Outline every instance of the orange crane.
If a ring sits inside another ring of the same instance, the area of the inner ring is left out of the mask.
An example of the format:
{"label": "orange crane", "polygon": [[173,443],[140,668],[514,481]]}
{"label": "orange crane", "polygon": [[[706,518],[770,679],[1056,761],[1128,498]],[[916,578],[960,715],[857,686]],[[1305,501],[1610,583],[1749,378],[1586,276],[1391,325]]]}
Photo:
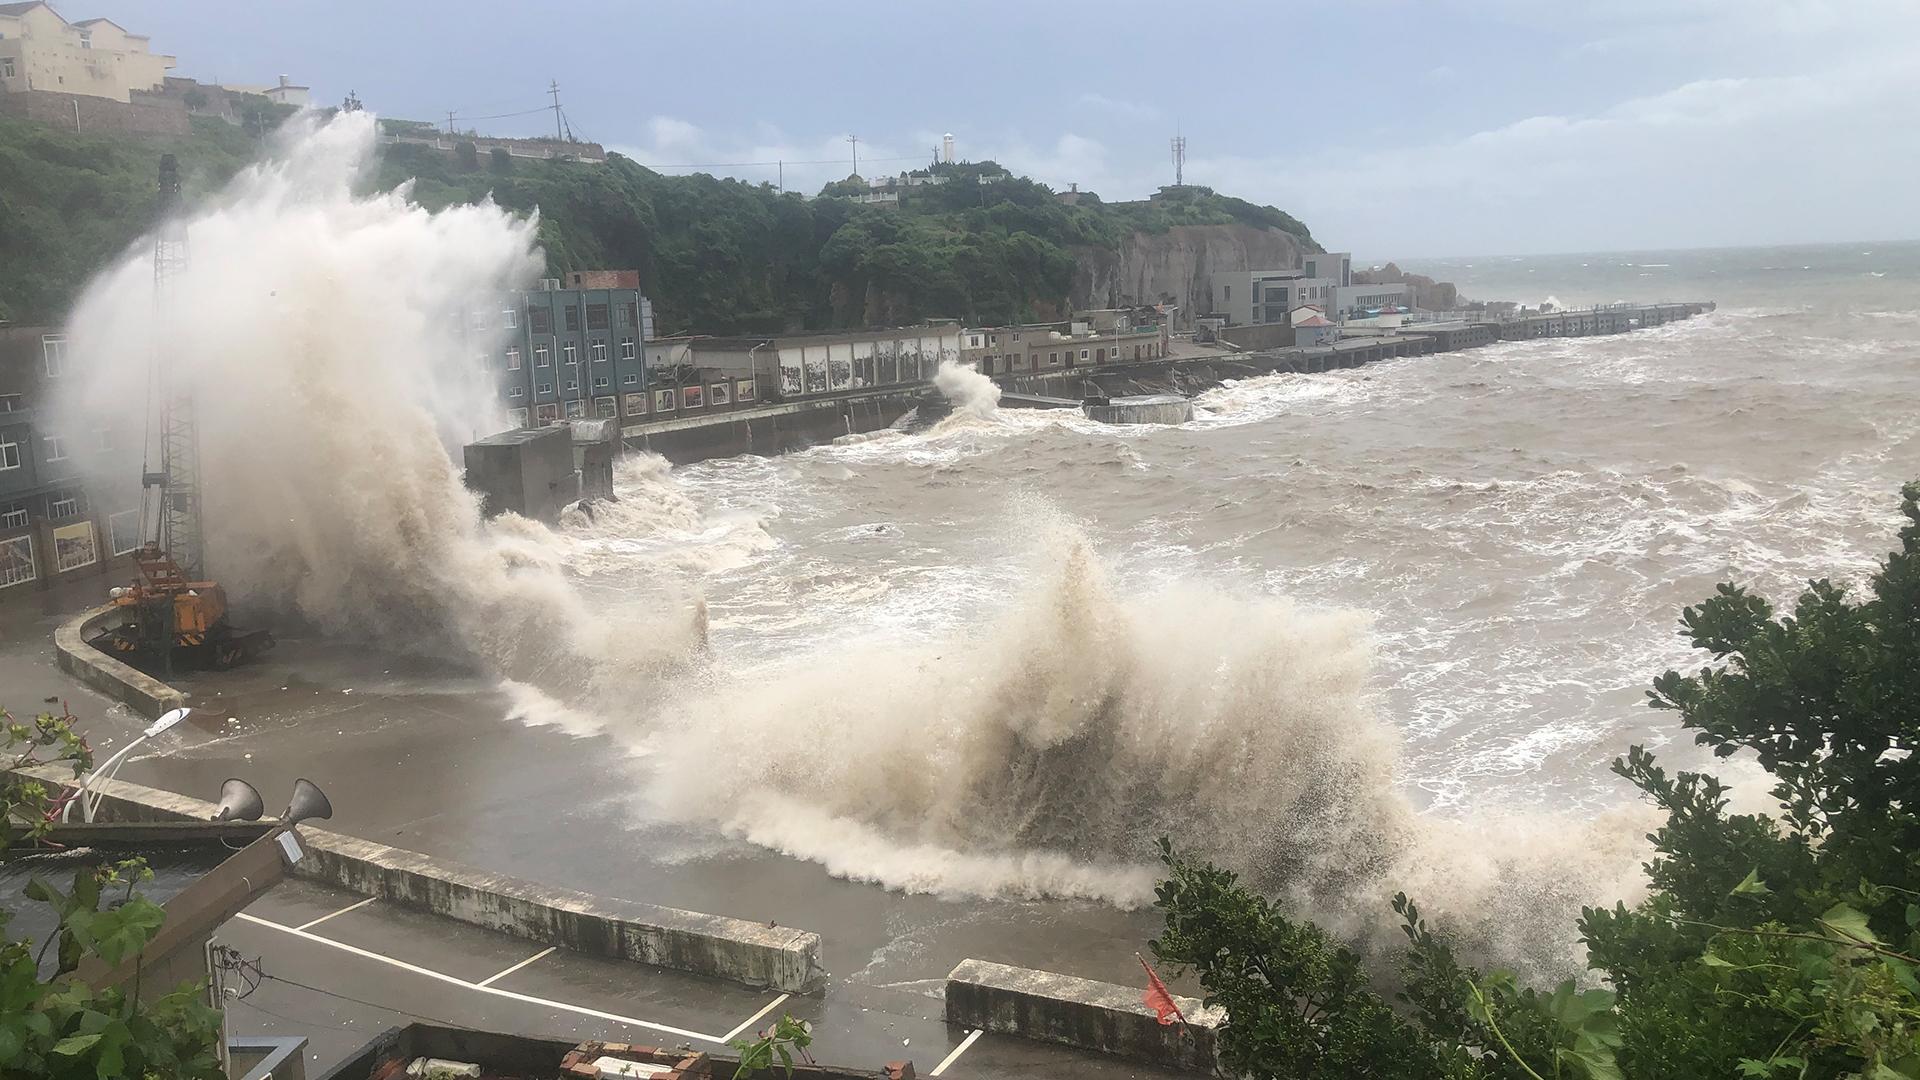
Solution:
{"label": "orange crane", "polygon": [[154,537],[133,554],[141,578],[110,591],[111,604],[121,609],[122,624],[105,632],[94,644],[110,651],[156,657],[170,676],[177,658],[196,666],[226,668],[272,648],[275,639],[265,629],[241,631],[229,624],[226,591],[217,583],[203,578],[204,538],[201,516],[198,442],[191,380],[174,369],[172,336],[165,324],[171,315],[173,283],[188,265],[185,224],[174,214],[180,190],[176,159],[171,154],[162,156],[159,172],[160,223],[155,242],[155,351],[149,373],[149,435],[146,448],[152,449],[152,426],[158,426],[159,470],[150,470],[143,461],[143,520],[154,521]]}

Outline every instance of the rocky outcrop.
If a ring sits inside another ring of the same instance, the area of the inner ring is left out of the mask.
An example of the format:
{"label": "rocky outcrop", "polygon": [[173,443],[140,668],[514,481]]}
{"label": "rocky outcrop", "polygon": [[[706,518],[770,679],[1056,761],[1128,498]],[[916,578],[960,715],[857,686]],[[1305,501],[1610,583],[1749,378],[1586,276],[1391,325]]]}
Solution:
{"label": "rocky outcrop", "polygon": [[1355,284],[1407,284],[1412,286],[1415,307],[1433,311],[1452,311],[1462,306],[1456,287],[1452,282],[1438,282],[1428,276],[1403,272],[1394,263],[1390,262],[1378,270],[1355,270],[1352,276]]}
{"label": "rocky outcrop", "polygon": [[1132,233],[1116,251],[1094,248],[1076,249],[1077,265],[1069,297],[1074,309],[1096,309],[1162,303],[1179,306],[1176,324],[1180,329],[1190,326],[1193,316],[1211,314],[1211,274],[1219,271],[1300,267],[1303,254],[1313,250],[1298,238],[1279,229],[1237,225],[1175,226],[1162,233]]}

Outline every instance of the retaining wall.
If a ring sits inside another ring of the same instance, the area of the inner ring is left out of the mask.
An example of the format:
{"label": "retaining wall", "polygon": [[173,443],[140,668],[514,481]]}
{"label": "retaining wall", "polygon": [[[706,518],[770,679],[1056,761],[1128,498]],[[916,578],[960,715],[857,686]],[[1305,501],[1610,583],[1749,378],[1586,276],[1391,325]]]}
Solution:
{"label": "retaining wall", "polygon": [[701,418],[651,422],[624,427],[622,435],[627,447],[659,453],[676,464],[743,454],[773,455],[826,442],[845,435],[871,432],[886,428],[916,406],[925,387],[916,385],[897,389],[760,406]]}
{"label": "retaining wall", "polygon": [[[797,993],[818,992],[826,979],[819,961],[820,938],[816,933],[560,889],[304,825],[299,829],[310,855],[295,867],[296,874],[477,926],[592,955],[623,959]],[[103,781],[96,786],[113,816],[123,820],[208,820],[218,808],[214,803],[122,781]],[[31,771],[45,781],[71,782],[71,773],[48,769]]]}
{"label": "retaining wall", "polygon": [[160,680],[147,675],[89,644],[87,639],[108,625],[117,615],[117,609],[110,604],[86,611],[62,624],[53,634],[58,667],[88,686],[126,704],[145,717],[153,719],[170,710],[186,705],[187,695]]}
{"label": "retaining wall", "polygon": [[1196,998],[1173,998],[1190,1023],[1161,1026],[1155,1013],[1144,1005],[1142,987],[1087,980],[1062,974],[968,959],[948,974],[945,991],[945,1021],[996,1033],[1055,1043],[1178,1068],[1211,1071],[1214,1065],[1216,1031],[1225,1021],[1225,1010],[1205,1008]]}

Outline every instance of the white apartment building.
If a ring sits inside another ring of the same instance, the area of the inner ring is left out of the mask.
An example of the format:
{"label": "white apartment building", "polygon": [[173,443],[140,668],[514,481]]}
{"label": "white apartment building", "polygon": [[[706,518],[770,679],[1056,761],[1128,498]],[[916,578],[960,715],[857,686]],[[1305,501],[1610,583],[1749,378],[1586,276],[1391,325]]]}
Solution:
{"label": "white apartment building", "polygon": [[176,61],[173,56],[151,53],[147,36],[130,33],[109,19],[99,18],[70,23],[45,2],[34,0],[22,3],[0,3],[0,92],[41,91],[93,96],[131,104],[133,93],[157,90]]}

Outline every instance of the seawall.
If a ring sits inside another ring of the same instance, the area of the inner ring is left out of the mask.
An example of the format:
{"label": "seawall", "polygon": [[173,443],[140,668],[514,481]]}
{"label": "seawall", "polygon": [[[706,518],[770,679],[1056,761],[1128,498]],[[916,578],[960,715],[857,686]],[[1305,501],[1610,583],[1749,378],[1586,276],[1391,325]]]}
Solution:
{"label": "seawall", "polygon": [[[825,973],[819,961],[820,937],[816,933],[557,888],[305,825],[299,829],[310,855],[295,867],[296,874],[491,930],[588,954],[664,967],[792,993],[816,993],[824,987]],[[217,804],[116,779],[95,784],[113,818],[133,821],[210,820]],[[71,773],[45,767],[21,772],[50,783],[71,784]]]}

